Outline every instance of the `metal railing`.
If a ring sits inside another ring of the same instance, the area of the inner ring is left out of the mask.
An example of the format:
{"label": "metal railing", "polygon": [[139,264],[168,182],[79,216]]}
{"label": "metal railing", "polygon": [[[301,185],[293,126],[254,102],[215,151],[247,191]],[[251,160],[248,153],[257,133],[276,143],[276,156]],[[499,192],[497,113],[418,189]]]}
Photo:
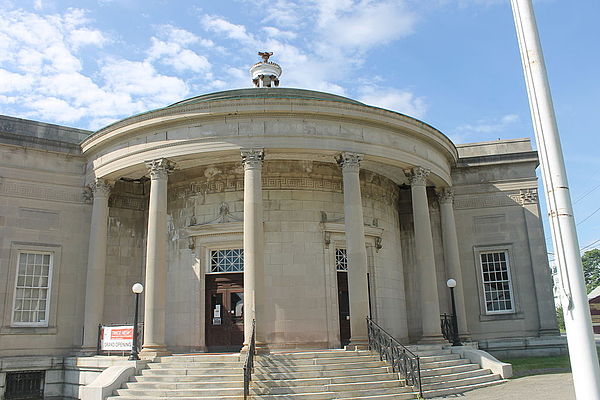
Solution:
{"label": "metal railing", "polygon": [[443,337],[451,343],[455,343],[459,342],[458,334],[458,330],[456,324],[456,320],[453,315],[444,313],[440,317],[441,326],[441,330]]}
{"label": "metal railing", "polygon": [[378,352],[382,361],[385,361],[391,365],[393,372],[399,373],[405,380],[406,385],[413,386],[417,388],[421,397],[423,395],[422,391],[420,365],[419,356],[415,354],[403,345],[370,318],[367,318],[369,346],[370,349]]}
{"label": "metal railing", "polygon": [[255,319],[252,322],[252,334],[247,353],[247,356],[243,366],[244,380],[244,400],[246,400],[250,394],[250,384],[252,377],[252,373],[254,364],[255,346]]}

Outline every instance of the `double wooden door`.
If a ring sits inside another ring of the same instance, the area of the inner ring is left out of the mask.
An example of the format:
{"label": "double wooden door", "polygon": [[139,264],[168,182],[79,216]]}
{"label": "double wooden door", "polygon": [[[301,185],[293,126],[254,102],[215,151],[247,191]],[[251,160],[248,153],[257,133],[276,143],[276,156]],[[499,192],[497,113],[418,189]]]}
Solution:
{"label": "double wooden door", "polygon": [[244,304],[243,281],[243,273],[229,273],[217,275],[206,275],[206,304],[206,343],[209,352],[225,352],[229,351],[236,352],[242,348],[244,337]]}

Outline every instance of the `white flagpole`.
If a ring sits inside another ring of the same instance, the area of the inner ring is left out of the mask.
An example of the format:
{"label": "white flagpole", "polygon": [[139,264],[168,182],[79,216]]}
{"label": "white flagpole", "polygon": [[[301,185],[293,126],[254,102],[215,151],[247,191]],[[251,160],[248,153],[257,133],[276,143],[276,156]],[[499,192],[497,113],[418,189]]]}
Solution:
{"label": "white flagpole", "polygon": [[540,163],[548,209],[555,256],[560,275],[562,299],[570,358],[576,397],[581,400],[600,400],[600,371],[586,292],[578,241],[559,134],[539,37],[531,0],[511,0],[512,7],[522,60],[536,140],[540,157]]}

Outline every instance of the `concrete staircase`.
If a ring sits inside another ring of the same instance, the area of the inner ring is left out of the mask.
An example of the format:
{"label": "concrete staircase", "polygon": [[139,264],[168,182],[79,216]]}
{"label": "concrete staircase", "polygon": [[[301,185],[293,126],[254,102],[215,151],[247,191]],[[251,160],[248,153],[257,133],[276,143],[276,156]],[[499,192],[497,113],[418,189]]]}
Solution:
{"label": "concrete staircase", "polygon": [[200,355],[189,355],[161,357],[154,362],[148,364],[148,368],[141,371],[141,374],[134,376],[130,382],[126,383],[124,388],[115,391],[115,396],[107,398],[114,400],[153,399],[163,399],[167,398],[182,399],[243,399],[243,381],[242,364],[239,354],[204,354]]}
{"label": "concrete staircase", "polygon": [[406,346],[412,351],[420,357],[421,373],[423,393],[424,398],[431,398],[451,395],[463,393],[470,390],[481,388],[506,382],[498,374],[492,374],[489,369],[483,369],[477,364],[473,364],[469,360],[463,359],[457,354],[453,354],[448,346],[436,345],[419,345],[417,346]]}
{"label": "concrete staircase", "polygon": [[378,356],[371,352],[364,351],[325,350],[316,351],[277,352],[255,358],[255,366],[251,390],[254,399],[274,400],[278,399],[293,400],[317,400],[342,399],[347,400],[370,399],[393,399],[397,400],[416,399],[417,395],[412,387],[403,386],[397,374],[392,373],[390,368],[380,361]]}
{"label": "concrete staircase", "polygon": [[[380,361],[378,354],[368,351],[323,350],[319,351],[288,351],[256,356],[251,391],[251,399],[280,400],[334,400],[384,399],[407,400],[417,398],[416,388],[404,386],[397,373],[392,373],[391,367]],[[239,354],[203,354],[162,357],[151,363],[121,389],[116,390],[111,400],[156,399],[243,399],[243,383],[242,362]],[[420,356],[424,398],[430,398],[452,395],[504,382],[499,376],[452,353],[450,349],[441,345],[408,346],[412,351]]]}

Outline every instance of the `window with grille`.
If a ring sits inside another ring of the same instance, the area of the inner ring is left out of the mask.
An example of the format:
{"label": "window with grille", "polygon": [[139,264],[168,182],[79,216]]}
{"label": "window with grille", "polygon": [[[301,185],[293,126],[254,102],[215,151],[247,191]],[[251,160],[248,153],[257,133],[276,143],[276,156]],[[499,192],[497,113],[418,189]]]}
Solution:
{"label": "window with grille", "polygon": [[5,400],[26,400],[43,399],[44,391],[44,385],[45,371],[19,371],[17,372],[8,372],[6,375],[6,386],[4,396]]}
{"label": "window with grille", "polygon": [[18,264],[16,276],[12,322],[13,326],[48,326],[48,317],[53,256],[52,258],[52,253],[40,252],[20,252],[18,258]]}
{"label": "window with grille", "polygon": [[243,272],[244,268],[244,253],[243,249],[225,249],[221,250],[211,250],[210,255],[210,273],[235,272]]}
{"label": "window with grille", "polygon": [[508,251],[495,251],[491,252],[484,252],[480,253],[480,258],[485,301],[485,305],[487,313],[505,313],[514,311],[514,302],[512,294],[512,288],[509,264]]}
{"label": "window with grille", "polygon": [[335,252],[335,260],[336,270],[339,271],[346,271],[348,270],[347,257],[347,253],[346,249],[336,249]]}

